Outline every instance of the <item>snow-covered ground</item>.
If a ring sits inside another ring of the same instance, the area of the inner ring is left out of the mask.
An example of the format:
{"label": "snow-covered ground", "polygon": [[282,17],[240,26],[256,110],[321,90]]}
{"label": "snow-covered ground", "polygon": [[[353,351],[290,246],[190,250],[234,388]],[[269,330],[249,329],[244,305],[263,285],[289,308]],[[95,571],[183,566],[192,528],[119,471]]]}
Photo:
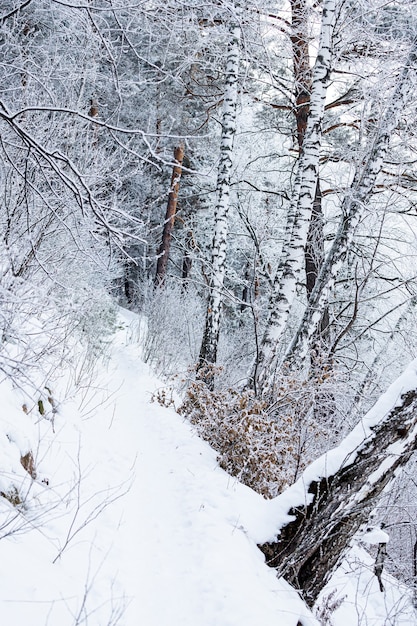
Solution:
{"label": "snow-covered ground", "polygon": [[[83,362],[46,383],[56,404],[57,413],[49,402],[45,416],[39,414],[36,397],[30,398],[4,380],[0,387],[0,492],[9,493],[16,486],[24,502],[17,507],[0,497],[0,624],[6,626],[240,626],[296,626],[300,620],[304,626],[319,624],[298,596],[285,582],[276,578],[256,546],[270,527],[271,504],[218,468],[214,451],[194,434],[191,427],[173,410],[151,400],[161,384],[141,361],[136,336],[137,317],[125,312],[106,361],[76,389],[73,385],[74,373],[81,375]],[[405,591],[386,578],[386,592],[381,594],[369,560],[356,548],[322,595],[326,597],[335,585],[344,601],[330,616],[334,626],[417,624]],[[22,467],[19,458],[31,448],[34,454],[37,476],[34,482]]]}

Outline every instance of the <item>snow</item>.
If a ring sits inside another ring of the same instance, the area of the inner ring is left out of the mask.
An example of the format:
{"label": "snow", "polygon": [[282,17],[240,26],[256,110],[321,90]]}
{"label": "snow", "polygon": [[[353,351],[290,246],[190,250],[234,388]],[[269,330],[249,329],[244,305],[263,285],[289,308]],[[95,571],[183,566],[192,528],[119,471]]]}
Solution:
{"label": "snow", "polygon": [[382,577],[384,592],[380,591],[378,580],[373,571],[374,567],[374,561],[366,551],[359,545],[355,545],[344,560],[334,575],[331,582],[326,586],[318,600],[319,605],[326,602],[326,598],[330,598],[330,603],[337,604],[338,600],[344,600],[332,613],[332,626],[349,626],[354,623],[363,626],[410,626],[416,624],[416,615],[412,606],[411,591],[397,582],[389,575],[383,572]]}
{"label": "snow", "polygon": [[[215,453],[171,407],[167,408],[152,400],[161,383],[142,362],[136,339],[138,319],[125,311],[106,361],[74,388],[73,375],[83,369],[75,363],[48,382],[59,405],[57,414],[38,415],[36,395],[14,389],[7,381],[0,382],[0,446],[2,474],[26,496],[21,510],[0,497],[0,624],[8,626],[76,626],[277,626],[315,626],[319,623],[294,590],[268,567],[256,545],[270,530],[272,504],[219,469]],[[356,545],[320,598],[319,606],[332,591],[345,599],[333,612],[332,625],[339,626],[398,624],[385,619],[395,610],[401,613],[401,626],[416,624],[404,591],[386,577],[387,593],[381,593],[369,562],[370,557]],[[32,481],[20,464],[20,455],[26,453],[30,444],[36,459],[37,481]],[[284,507],[277,510],[275,524],[285,519]],[[29,416],[21,410],[24,401],[29,408]],[[83,358],[75,348],[73,358]],[[365,594],[359,603],[357,594]]]}
{"label": "snow", "polygon": [[[352,431],[345,437],[339,445],[324,454],[308,466],[299,479],[283,493],[270,501],[268,517],[269,523],[264,518],[264,526],[265,534],[257,539],[259,543],[274,540],[278,535],[283,525],[292,518],[287,514],[291,509],[310,504],[314,496],[308,493],[308,489],[312,482],[333,475],[341,468],[353,463],[358,453],[366,442],[373,437],[373,427],[382,422],[393,409],[400,405],[401,397],[406,393],[417,388],[417,358],[406,369],[390,386]],[[392,458],[401,453],[404,442],[397,442],[389,447],[387,451],[390,455],[370,477],[365,487],[373,485],[392,462]],[[407,440],[415,436],[417,426],[410,430]],[[357,499],[361,497],[363,490],[357,494]]]}
{"label": "snow", "polygon": [[[136,318],[124,312],[122,329],[117,334],[108,360],[93,377],[88,393],[84,387],[59,404],[53,427],[48,419],[37,418],[39,431],[34,436],[35,397],[30,417],[22,411],[21,392],[13,392],[7,383],[0,385],[1,419],[1,430],[9,431],[14,419],[17,425],[15,441],[1,442],[2,463],[9,463],[15,484],[36,485],[27,495],[27,509],[20,514],[9,502],[0,497],[0,559],[3,564],[0,585],[0,623],[9,626],[41,626],[86,624],[93,626],[121,625],[126,626],[257,626],[296,625],[300,618],[305,626],[318,624],[295,591],[264,564],[264,557],[255,545],[265,500],[233,479],[218,467],[214,451],[194,434],[190,426],[173,410],[152,402],[152,393],[162,385],[140,360],[138,345],[131,339]],[[18,459],[28,449],[28,436],[36,450],[36,465],[40,476],[47,477],[49,484],[29,480]],[[55,397],[72,386],[65,374],[53,384]],[[27,420],[27,428],[19,425]]]}
{"label": "snow", "polygon": [[390,538],[388,534],[380,528],[376,526],[372,526],[366,528],[364,532],[360,536],[360,540],[363,544],[372,545],[377,545],[381,543],[387,544]]}

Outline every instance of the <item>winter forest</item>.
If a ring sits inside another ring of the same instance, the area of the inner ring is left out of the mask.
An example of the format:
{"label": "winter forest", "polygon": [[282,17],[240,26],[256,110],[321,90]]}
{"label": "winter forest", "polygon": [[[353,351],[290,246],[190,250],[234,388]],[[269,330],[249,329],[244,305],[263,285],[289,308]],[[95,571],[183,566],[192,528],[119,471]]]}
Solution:
{"label": "winter forest", "polygon": [[[45,580],[82,547],[81,537],[135,493],[127,474],[136,454],[134,426],[118,450],[105,414],[112,423],[110,404],[118,405],[118,384],[142,387],[130,372],[139,367],[159,381],[141,400],[141,413],[152,411],[164,437],[176,422],[211,461],[264,521],[251,536],[253,554],[263,576],[298,592],[291,619],[275,609],[261,616],[198,616],[198,611],[163,617],[113,607],[108,617],[90,607],[107,593],[93,587],[100,575],[73,570],[81,586],[62,607],[39,598],[33,590],[10,604],[7,588],[0,600],[0,622],[8,626],[60,624],[64,626],[149,626],[370,625],[417,625],[417,466],[413,453],[417,443],[417,126],[417,5],[415,0],[164,0],[0,0],[0,326],[0,561],[20,564],[14,579],[7,566],[2,576],[19,581],[33,535],[47,537]],[[368,584],[376,587],[378,615],[343,591],[360,574],[340,572],[350,553],[367,570]],[[124,379],[111,357],[127,319],[130,325]],[[82,461],[109,436],[103,460]],[[99,482],[114,463],[111,488]],[[109,389],[100,377],[106,368],[116,387]],[[35,618],[30,600],[49,609]],[[177,434],[172,436],[167,454],[175,454]],[[108,560],[119,571],[121,553]],[[14,612],[25,603],[29,618]],[[95,568],[92,549],[86,572]],[[210,477],[203,491],[214,490]]]}

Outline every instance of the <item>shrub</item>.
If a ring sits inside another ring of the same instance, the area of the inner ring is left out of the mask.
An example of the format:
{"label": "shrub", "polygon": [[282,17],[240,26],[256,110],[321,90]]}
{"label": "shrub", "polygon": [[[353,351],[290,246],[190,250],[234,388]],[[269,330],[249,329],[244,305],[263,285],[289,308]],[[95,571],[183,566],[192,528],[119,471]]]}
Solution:
{"label": "shrub", "polygon": [[[194,426],[198,434],[217,451],[220,467],[267,498],[275,497],[287,486],[293,483],[305,466],[322,451],[329,439],[328,417],[329,411],[318,412],[315,402],[318,397],[323,401],[323,389],[317,390],[317,381],[299,381],[296,377],[282,376],[274,389],[273,400],[258,399],[250,389],[240,392],[230,388],[212,391],[200,380],[191,381],[186,391],[185,399],[178,412],[186,417]],[[319,415],[326,416],[321,421]]]}

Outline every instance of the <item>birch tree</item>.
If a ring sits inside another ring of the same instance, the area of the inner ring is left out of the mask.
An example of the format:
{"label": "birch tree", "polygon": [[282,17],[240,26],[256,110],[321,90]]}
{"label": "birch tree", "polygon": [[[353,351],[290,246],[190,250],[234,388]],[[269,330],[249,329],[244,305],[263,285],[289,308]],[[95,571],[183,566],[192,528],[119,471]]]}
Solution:
{"label": "birch tree", "polygon": [[309,349],[309,342],[316,330],[321,318],[321,314],[328,301],[329,294],[351,244],[357,227],[363,215],[367,202],[372,194],[377,177],[381,171],[389,146],[391,138],[398,124],[403,111],[409,100],[409,95],[416,83],[417,71],[417,50],[415,42],[412,47],[393,93],[382,117],[378,124],[365,162],[358,165],[351,187],[342,204],[342,218],[334,241],[327,255],[311,295],[301,323],[286,353],[285,360],[294,368],[301,367]]}
{"label": "birch tree", "polygon": [[285,329],[303,267],[304,253],[318,181],[318,173],[323,120],[327,90],[330,78],[332,59],[332,38],[335,22],[337,5],[334,0],[324,0],[322,10],[322,22],[319,47],[312,74],[311,96],[309,106],[310,110],[303,140],[301,153],[297,167],[297,179],[295,185],[295,195],[290,208],[286,230],[287,236],[284,245],[284,254],[277,271],[272,292],[269,300],[266,330],[251,375],[251,383],[255,389],[266,392],[271,385],[276,364],[279,341]]}
{"label": "birch tree", "polygon": [[211,368],[216,362],[219,337],[223,290],[226,268],[226,258],[228,227],[228,215],[230,203],[230,187],[232,168],[233,147],[236,130],[236,112],[239,89],[239,69],[241,37],[240,8],[236,5],[230,18],[229,33],[230,37],[226,63],[224,96],[221,120],[222,128],[217,183],[217,199],[214,220],[214,233],[212,251],[211,271],[205,327],[199,358],[198,371],[199,377],[205,380],[209,386],[213,386],[213,373]]}

